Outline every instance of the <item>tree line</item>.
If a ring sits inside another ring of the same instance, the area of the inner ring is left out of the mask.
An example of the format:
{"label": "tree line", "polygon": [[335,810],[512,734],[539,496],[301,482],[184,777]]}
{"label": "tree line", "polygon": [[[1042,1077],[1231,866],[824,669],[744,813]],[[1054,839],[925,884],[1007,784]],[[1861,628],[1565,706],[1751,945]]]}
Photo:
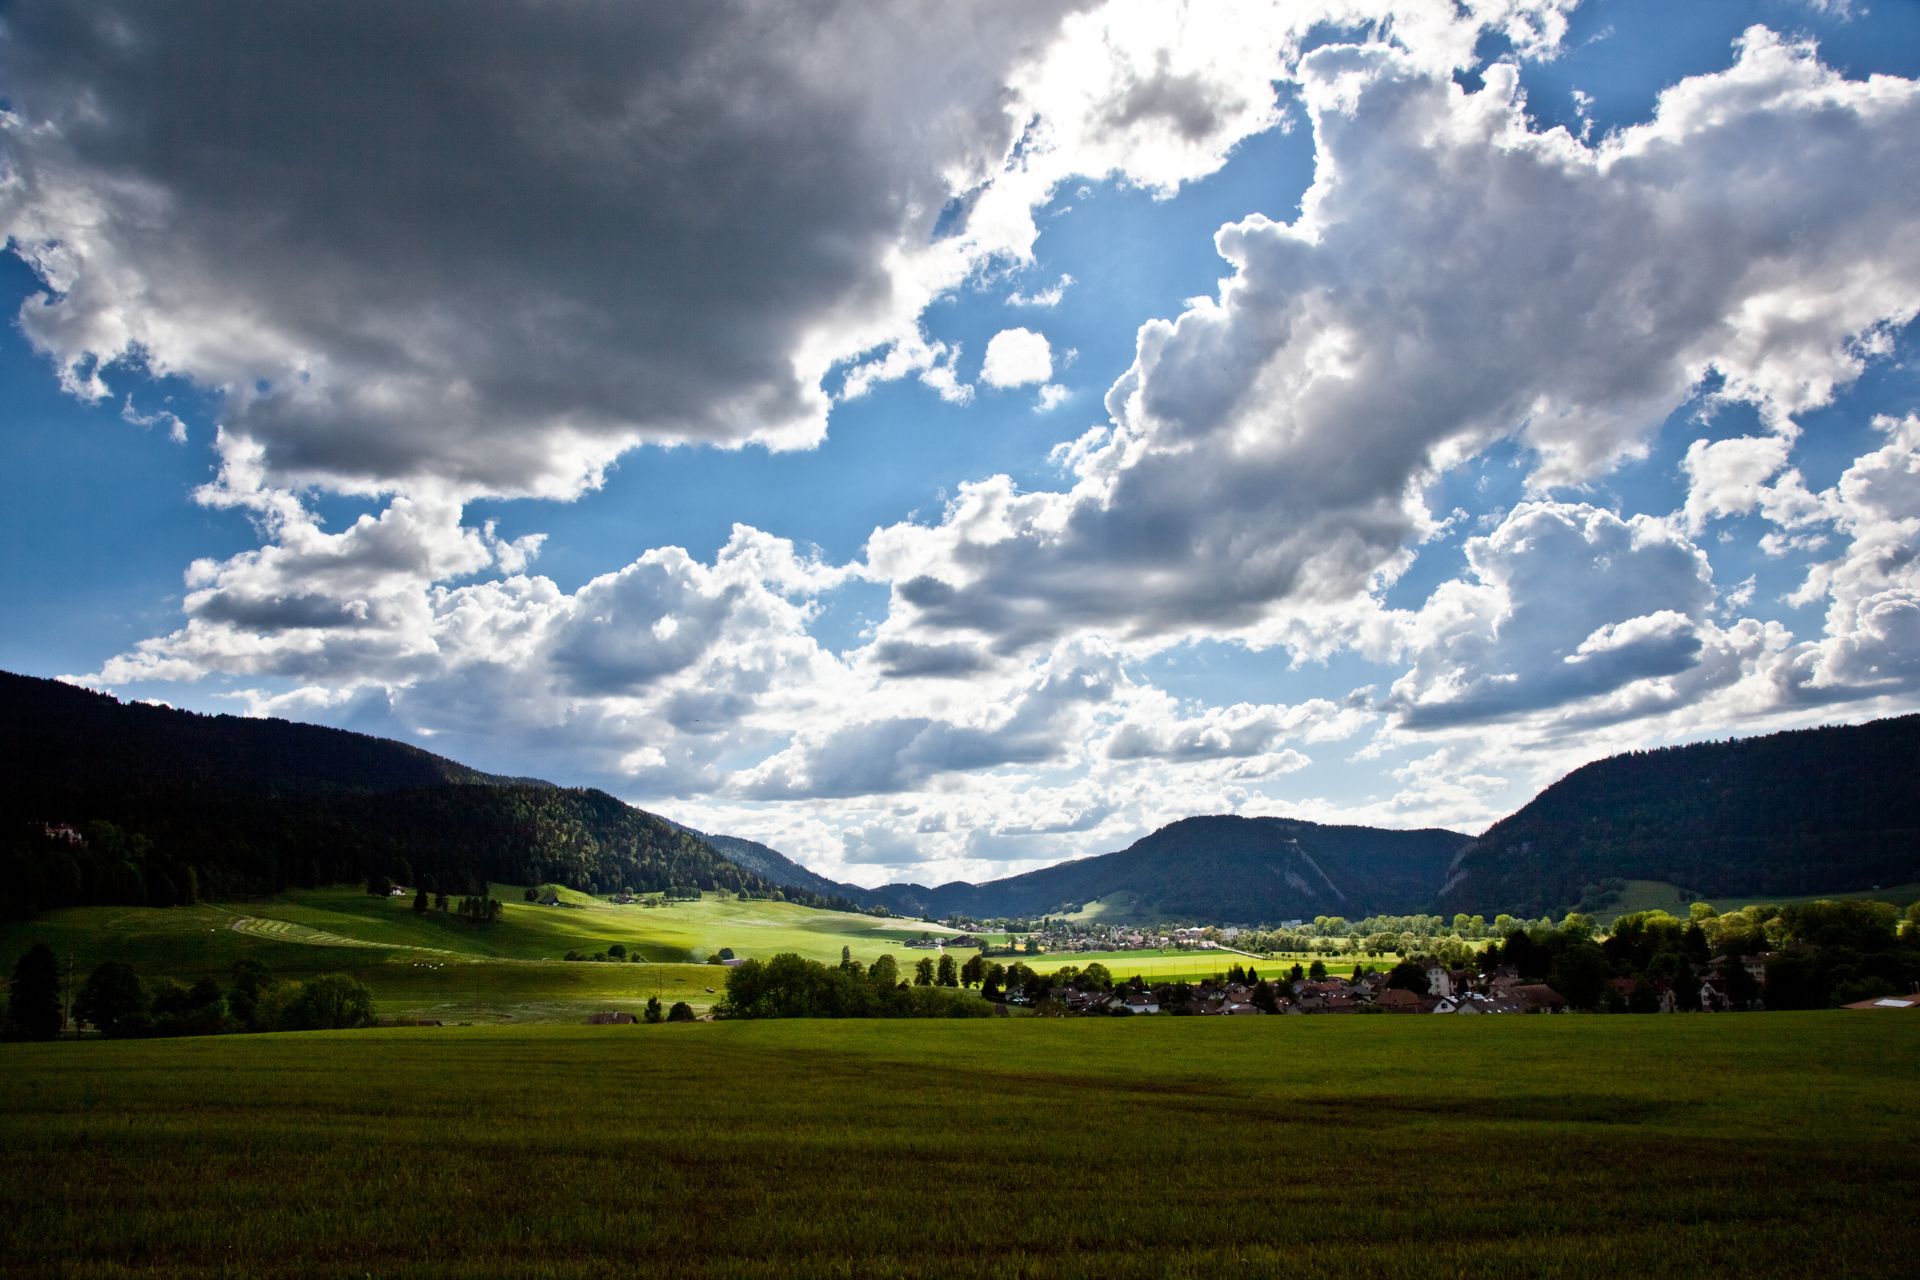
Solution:
{"label": "tree line", "polygon": [[70,1024],[77,1031],[90,1027],[109,1038],[160,1037],[365,1027],[375,1021],[371,990],[349,974],[323,974],[301,981],[277,979],[260,961],[241,960],[232,967],[226,987],[208,976],[189,986],[169,977],[144,981],[129,964],[110,960],[95,967],[75,992],[66,991],[55,953],[43,943],[32,946],[14,966],[8,994],[7,1034],[16,1039],[52,1039]]}
{"label": "tree line", "polygon": [[[964,1017],[988,1016],[994,1011],[985,1002],[968,998],[959,990],[957,969],[948,982],[930,957],[920,960],[913,980],[903,980],[898,963],[892,955],[882,955],[867,967],[844,950],[839,966],[812,961],[792,953],[782,953],[765,960],[749,959],[730,969],[723,997],[713,1011],[718,1019],[744,1019],[811,1017],[840,1018]],[[949,968],[953,958],[943,957]]]}
{"label": "tree line", "polygon": [[[1678,1010],[1698,1009],[1704,979],[1715,972],[1733,1009],[1817,1009],[1911,991],[1920,985],[1920,902],[1903,912],[1885,902],[1841,900],[1778,906],[1755,905],[1722,914],[1705,903],[1694,903],[1685,920],[1659,910],[1621,916],[1603,938],[1588,918],[1573,912],[1558,926],[1518,930],[1480,953],[1484,971],[1509,965],[1525,979],[1545,982],[1577,1009],[1616,1012],[1653,1012],[1667,991]],[[1760,979],[1748,973],[1747,957],[1757,957]]]}

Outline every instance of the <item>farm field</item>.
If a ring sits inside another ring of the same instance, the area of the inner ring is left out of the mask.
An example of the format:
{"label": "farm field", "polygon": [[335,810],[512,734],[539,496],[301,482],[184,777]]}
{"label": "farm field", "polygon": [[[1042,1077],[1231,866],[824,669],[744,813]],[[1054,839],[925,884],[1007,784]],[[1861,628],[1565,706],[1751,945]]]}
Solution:
{"label": "farm field", "polygon": [[[88,907],[67,909],[0,926],[0,957],[14,957],[43,940],[81,976],[106,959],[130,963],[143,978],[225,979],[236,960],[257,959],[281,977],[300,978],[328,972],[346,972],[371,987],[381,1017],[459,1021],[581,1021],[594,1009],[638,1011],[651,994],[705,1010],[724,986],[725,969],[701,962],[723,945],[743,957],[764,957],[788,950],[824,962],[837,962],[844,945],[866,964],[889,952],[906,968],[920,954],[900,944],[923,933],[950,934],[940,925],[813,909],[786,903],[710,899],[654,908],[619,906],[568,892],[562,896],[578,905],[545,907],[525,902],[519,886],[495,885],[492,894],[506,903],[500,921],[479,927],[446,913],[414,914],[410,898],[373,898],[354,886],[297,890],[266,901],[167,908]],[[650,963],[565,962],[567,951],[594,954],[618,942]]]}
{"label": "farm field", "polygon": [[1214,975],[1225,975],[1234,965],[1251,966],[1264,977],[1278,977],[1296,963],[1309,967],[1317,959],[1326,964],[1330,973],[1346,976],[1357,963],[1388,970],[1397,960],[1393,956],[1369,958],[1323,953],[1278,953],[1267,956],[1251,956],[1237,951],[1213,950],[1145,949],[1140,950],[1043,953],[1036,956],[997,956],[993,958],[1001,964],[1024,963],[1038,973],[1050,973],[1068,966],[1084,967],[1095,961],[1106,966],[1117,981],[1139,975],[1151,981],[1197,980]]}
{"label": "farm field", "polygon": [[951,1275],[1151,1277],[1273,1274],[1417,1280],[1455,1274],[1782,1277],[1911,1275],[1920,1135],[1920,1018],[1830,1012],[1726,1017],[1439,1019],[1147,1019],[946,1023],[804,1022],[643,1027],[472,1027],[175,1040],[0,1045],[0,1277],[305,1274],[337,1277]]}

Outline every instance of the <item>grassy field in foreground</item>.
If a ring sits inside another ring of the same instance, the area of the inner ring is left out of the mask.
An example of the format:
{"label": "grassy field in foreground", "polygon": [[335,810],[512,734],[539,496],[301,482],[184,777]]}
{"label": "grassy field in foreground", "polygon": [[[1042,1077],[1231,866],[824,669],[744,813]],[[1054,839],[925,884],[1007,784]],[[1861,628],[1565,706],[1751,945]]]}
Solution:
{"label": "grassy field in foreground", "polygon": [[1320,1276],[1420,1280],[1452,1275],[1905,1276],[1912,1273],[1920,1130],[1920,1018],[1839,1012],[1707,1018],[1112,1020],[963,1023],[769,1023],[617,1028],[478,1028],[0,1046],[0,1276],[878,1276]]}
{"label": "grassy field in foreground", "polygon": [[[478,927],[447,913],[414,914],[410,898],[373,898],[353,886],[296,891],[258,902],[163,908],[89,907],[58,910],[28,921],[0,923],[0,967],[8,968],[34,942],[45,942],[82,977],[106,959],[130,963],[143,978],[224,979],[242,957],[260,960],[279,976],[298,979],[329,971],[350,973],[371,987],[381,1016],[465,1021],[580,1021],[597,1008],[637,1012],[650,994],[705,1010],[724,986],[725,969],[698,963],[723,946],[749,958],[793,951],[818,961],[837,962],[844,945],[865,963],[892,953],[907,972],[920,953],[900,945],[923,932],[950,933],[939,925],[812,909],[785,903],[710,899],[661,907],[620,906],[569,893],[576,906],[544,907],[525,902],[518,887],[494,886],[505,905],[501,921]],[[563,962],[568,951],[593,954],[617,942],[647,958],[647,964]]]}

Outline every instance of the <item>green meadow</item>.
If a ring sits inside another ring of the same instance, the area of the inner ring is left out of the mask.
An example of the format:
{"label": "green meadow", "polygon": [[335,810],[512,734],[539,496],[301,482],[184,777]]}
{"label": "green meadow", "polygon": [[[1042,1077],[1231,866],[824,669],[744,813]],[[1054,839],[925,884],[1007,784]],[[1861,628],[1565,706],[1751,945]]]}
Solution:
{"label": "green meadow", "polygon": [[1726,913],[1751,905],[1783,906],[1822,900],[1876,900],[1890,902],[1902,907],[1920,899],[1920,884],[1905,884],[1847,892],[1744,898],[1716,897],[1701,899],[1668,881],[1626,880],[1624,891],[1595,917],[1604,926],[1621,916],[1638,912],[1659,910],[1684,919],[1692,902],[1705,899],[1718,911]]}
{"label": "green meadow", "polygon": [[[327,972],[346,972],[370,986],[382,1017],[456,1021],[580,1021],[599,1008],[638,1012],[650,995],[706,1009],[724,987],[725,968],[703,962],[724,946],[745,959],[790,951],[823,962],[838,962],[843,946],[866,964],[889,952],[908,970],[920,953],[902,944],[925,933],[952,934],[941,926],[770,902],[709,899],[657,907],[623,906],[562,890],[563,907],[525,903],[520,886],[495,885],[492,893],[506,904],[499,922],[478,926],[449,913],[415,914],[410,897],[371,897],[354,886],[295,891],[261,902],[165,908],[93,907],[65,909],[0,926],[0,957],[8,962],[36,942],[45,942],[82,977],[106,959],[130,963],[143,978],[223,979],[240,958],[258,959],[280,976],[299,978]],[[643,962],[565,961],[569,951],[591,956],[619,943]]]}
{"label": "green meadow", "polygon": [[1120,951],[1065,952],[995,957],[1002,964],[1025,963],[1036,972],[1049,973],[1070,966],[1083,968],[1094,961],[1106,966],[1117,981],[1138,975],[1151,981],[1193,981],[1227,974],[1233,966],[1251,967],[1264,977],[1279,978],[1297,962],[1305,969],[1317,960],[1326,964],[1330,974],[1347,977],[1358,963],[1387,970],[1398,959],[1390,955],[1384,958],[1320,952],[1281,953],[1259,956],[1224,950],[1141,949]]}
{"label": "green meadow", "polygon": [[1282,1276],[1432,1280],[1434,1276],[1911,1276],[1920,1181],[1920,1018],[1841,1012],[1716,1017],[1199,1019],[429,1028],[174,1040],[0,1045],[0,1276],[751,1277],[824,1276],[1155,1277]]}

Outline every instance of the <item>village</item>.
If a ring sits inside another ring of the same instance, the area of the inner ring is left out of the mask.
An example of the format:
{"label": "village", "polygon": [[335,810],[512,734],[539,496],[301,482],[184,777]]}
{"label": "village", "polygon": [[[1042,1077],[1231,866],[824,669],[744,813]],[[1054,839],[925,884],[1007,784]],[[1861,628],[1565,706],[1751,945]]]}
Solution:
{"label": "village", "polygon": [[[1109,986],[1068,969],[1052,976],[1058,985],[1008,985],[1004,1003],[1058,1016],[1122,1016],[1162,1014],[1220,1016],[1340,1014],[1561,1014],[1570,1008],[1567,998],[1546,983],[1526,980],[1511,966],[1484,974],[1437,965],[1402,964],[1389,973],[1363,969],[1351,978],[1306,976],[1296,967],[1291,975],[1275,980],[1261,980],[1256,970],[1233,967],[1225,977],[1192,983],[1127,981]],[[1664,980],[1611,979],[1605,1006],[1613,1010],[1670,1013],[1685,1011],[1731,1012],[1753,1006],[1753,1001],[1736,999],[1734,991],[1764,989],[1765,954],[1716,962],[1700,981],[1697,992],[1683,992]],[[1731,978],[1731,967],[1737,963],[1746,983]]]}

